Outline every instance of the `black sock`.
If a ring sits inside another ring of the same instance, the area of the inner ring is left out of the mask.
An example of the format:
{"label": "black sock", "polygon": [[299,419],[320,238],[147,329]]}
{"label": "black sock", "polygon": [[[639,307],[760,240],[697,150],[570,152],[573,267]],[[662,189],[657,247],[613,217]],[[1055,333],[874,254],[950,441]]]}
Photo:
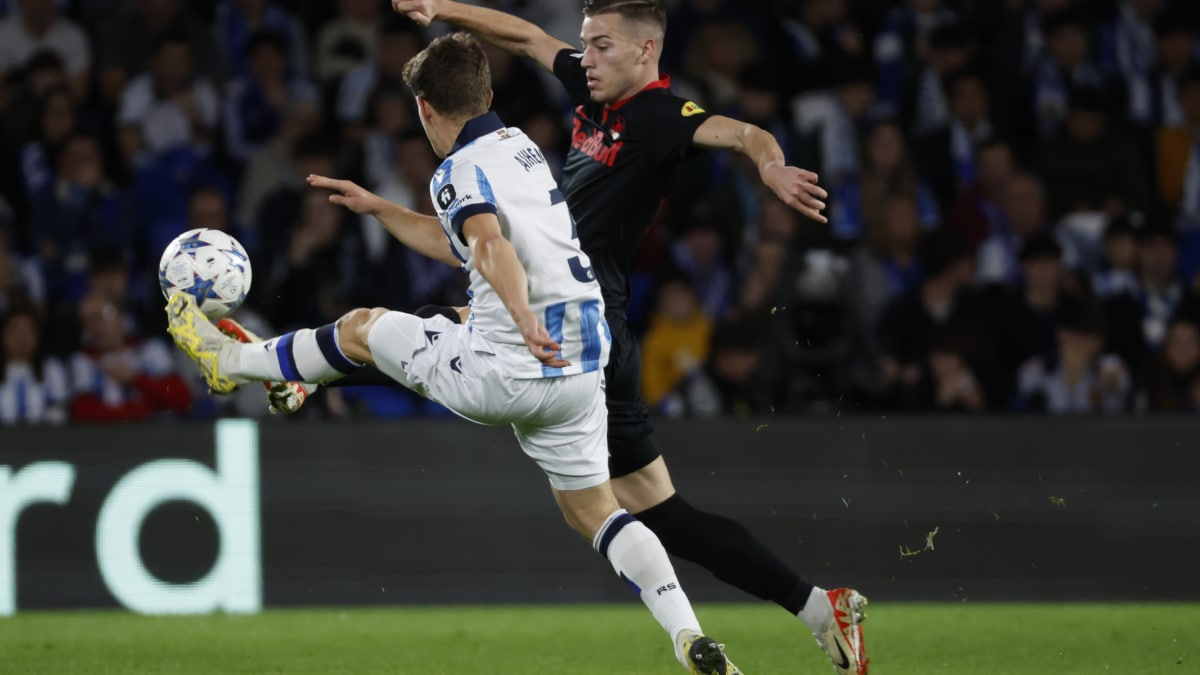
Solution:
{"label": "black sock", "polygon": [[813,588],[751,534],[747,528],[729,518],[697,509],[676,494],[663,502],[634,515],[657,535],[669,553],[704,567],[720,580],[758,597],[776,603],[795,615],[800,612]]}

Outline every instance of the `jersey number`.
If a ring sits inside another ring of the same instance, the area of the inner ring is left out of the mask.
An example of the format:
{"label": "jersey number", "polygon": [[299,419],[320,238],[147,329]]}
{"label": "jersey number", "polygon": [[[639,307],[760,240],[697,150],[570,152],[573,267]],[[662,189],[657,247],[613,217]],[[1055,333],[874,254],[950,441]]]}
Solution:
{"label": "jersey number", "polygon": [[[585,266],[579,256],[574,256],[568,260],[568,265],[573,277],[582,283],[592,283],[595,279],[595,275],[591,266]],[[555,205],[565,201],[565,197],[558,188],[550,189],[550,195],[551,205]],[[569,215],[571,226],[571,240],[579,240],[577,228],[573,215]]]}

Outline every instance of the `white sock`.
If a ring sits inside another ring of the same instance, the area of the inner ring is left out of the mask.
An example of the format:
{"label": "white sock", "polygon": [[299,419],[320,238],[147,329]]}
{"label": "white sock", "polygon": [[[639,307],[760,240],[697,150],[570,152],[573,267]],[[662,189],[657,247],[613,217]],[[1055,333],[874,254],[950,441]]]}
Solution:
{"label": "white sock", "polygon": [[338,378],[360,368],[342,352],[337,340],[336,324],[329,324],[316,329],[303,329],[263,342],[242,345],[240,352],[240,372],[234,373],[245,378],[274,381],[322,382]]}
{"label": "white sock", "polygon": [[675,643],[683,631],[702,632],[697,618],[678,580],[664,548],[655,534],[623,509],[619,509],[609,516],[594,538],[593,547],[610,561],[618,575],[637,590],[643,602]]}
{"label": "white sock", "polygon": [[832,607],[828,600],[825,589],[814,586],[802,609],[797,615],[810,629],[813,634],[818,637],[832,613]]}

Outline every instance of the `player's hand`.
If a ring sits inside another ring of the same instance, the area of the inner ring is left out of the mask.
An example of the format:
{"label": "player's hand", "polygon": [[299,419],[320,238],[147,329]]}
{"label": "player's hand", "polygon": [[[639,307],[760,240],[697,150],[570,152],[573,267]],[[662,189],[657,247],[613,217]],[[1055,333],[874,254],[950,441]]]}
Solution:
{"label": "player's hand", "polygon": [[377,216],[387,201],[349,180],[334,179],[313,174],[307,177],[308,184],[314,187],[330,189],[335,192],[328,197],[330,202],[347,208],[357,214],[364,215]]}
{"label": "player's hand", "polygon": [[554,368],[563,368],[571,364],[559,356],[561,345],[550,337],[545,327],[538,322],[536,316],[531,312],[524,312],[517,320],[517,324],[528,349],[536,358],[546,366]]}
{"label": "player's hand", "polygon": [[817,184],[818,176],[813,172],[784,164],[780,162],[772,162],[764,167],[761,173],[762,180],[785,204],[817,222],[826,223],[827,219],[821,212],[826,206],[824,200],[829,194]]}
{"label": "player's hand", "polygon": [[392,6],[395,12],[403,14],[421,26],[426,26],[436,19],[442,4],[441,0],[392,0]]}

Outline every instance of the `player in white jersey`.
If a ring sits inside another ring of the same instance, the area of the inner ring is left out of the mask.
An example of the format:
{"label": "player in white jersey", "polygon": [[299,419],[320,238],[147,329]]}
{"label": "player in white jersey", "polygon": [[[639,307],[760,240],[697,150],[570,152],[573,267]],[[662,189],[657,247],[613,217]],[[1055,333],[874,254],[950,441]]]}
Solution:
{"label": "player in white jersey", "polygon": [[310,176],[310,184],[336,190],[330,200],[362,213],[372,213],[390,232],[416,251],[463,269],[469,274],[472,294],[469,318],[461,325],[441,315],[427,319],[381,308],[353,310],[333,324],[297,331],[259,343],[244,344],[225,336],[200,313],[191,295],[176,292],[168,301],[168,329],[178,346],[199,365],[211,389],[225,394],[246,383],[265,381],[321,382],[336,379],[370,363],[402,384],[478,423],[511,425],[524,451],[541,466],[568,524],[587,539],[634,588],[673,641],[676,658],[693,673],[740,674],[717,643],[704,635],[661,543],[650,530],[618,506],[609,481],[603,375],[609,344],[599,286],[574,236],[572,219],[540,152],[520,130],[507,128],[490,111],[490,74],[482,48],[474,37],[459,33],[436,39],[405,66],[405,79],[416,95],[420,119],[437,155],[446,158],[430,185],[439,217],[425,217],[381,199],[349,182]]}

